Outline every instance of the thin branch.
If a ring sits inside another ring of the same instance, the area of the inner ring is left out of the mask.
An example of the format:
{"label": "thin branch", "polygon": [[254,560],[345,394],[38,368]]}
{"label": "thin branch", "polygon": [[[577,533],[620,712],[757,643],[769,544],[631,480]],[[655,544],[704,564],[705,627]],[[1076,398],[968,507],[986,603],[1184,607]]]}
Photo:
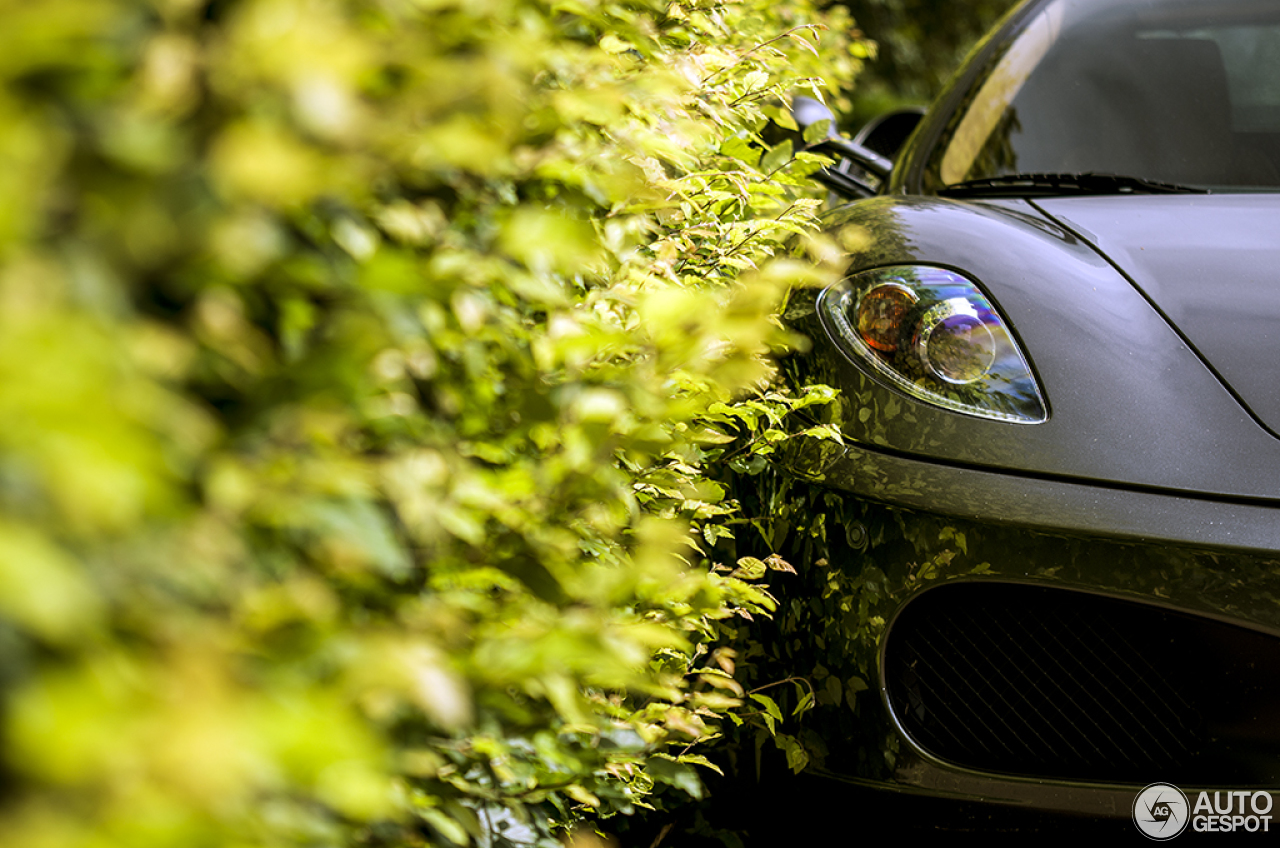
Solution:
{"label": "thin branch", "polygon": [[816,696],[816,692],[811,682],[806,677],[789,677],[784,679],[769,683],[755,689],[748,691],[748,695],[758,693],[770,688],[792,682],[803,682],[808,689],[810,694]]}
{"label": "thin branch", "polygon": [[741,55],[733,65],[717,70],[701,81],[701,85],[706,85],[718,75],[736,67],[744,61],[753,53],[783,39],[789,38],[795,33],[802,30],[826,30],[827,26],[819,24],[805,24],[793,28],[752,48]]}

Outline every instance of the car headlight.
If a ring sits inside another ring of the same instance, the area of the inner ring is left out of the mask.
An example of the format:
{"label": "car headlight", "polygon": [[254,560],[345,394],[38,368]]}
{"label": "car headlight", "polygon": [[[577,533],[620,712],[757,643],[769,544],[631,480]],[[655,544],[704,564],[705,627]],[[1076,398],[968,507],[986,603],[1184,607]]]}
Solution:
{"label": "car headlight", "polygon": [[819,294],[818,311],[822,321],[843,351],[857,362],[866,363],[881,380],[917,399],[961,413],[1016,423],[1041,423],[1048,418],[1043,394],[1026,360],[995,308],[974,282],[953,271],[929,266],[903,265],[858,272]]}

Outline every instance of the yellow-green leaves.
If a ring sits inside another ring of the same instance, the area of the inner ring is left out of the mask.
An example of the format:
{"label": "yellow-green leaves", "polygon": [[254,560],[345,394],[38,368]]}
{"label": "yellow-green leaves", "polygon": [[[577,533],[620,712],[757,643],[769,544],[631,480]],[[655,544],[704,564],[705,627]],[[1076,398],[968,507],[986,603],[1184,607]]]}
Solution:
{"label": "yellow-green leaves", "polygon": [[842,19],[829,17],[831,50],[810,50],[821,16],[804,0],[707,3],[402,0],[54,0],[6,4],[0,42],[0,662],[7,796],[0,806],[0,843],[32,846],[482,843],[486,821],[522,821],[544,840],[582,816],[609,817],[661,802],[654,783],[697,797],[706,760],[685,748],[713,737],[717,720],[743,700],[724,652],[708,654],[724,623],[770,612],[773,559],[718,563],[739,506],[709,473],[710,463],[762,460],[783,441],[754,424],[804,403],[768,394],[769,355],[793,341],[773,317],[788,287],[822,279],[830,263],[783,258],[816,227],[817,199],[804,177],[814,166],[760,140],[765,100],[804,79],[849,71]]}
{"label": "yellow-green leaves", "polygon": [[71,643],[75,638],[93,639],[101,622],[102,604],[87,576],[67,552],[56,547],[50,539],[31,528],[9,523],[0,523],[0,611],[18,626],[29,630],[41,638],[57,643]]}

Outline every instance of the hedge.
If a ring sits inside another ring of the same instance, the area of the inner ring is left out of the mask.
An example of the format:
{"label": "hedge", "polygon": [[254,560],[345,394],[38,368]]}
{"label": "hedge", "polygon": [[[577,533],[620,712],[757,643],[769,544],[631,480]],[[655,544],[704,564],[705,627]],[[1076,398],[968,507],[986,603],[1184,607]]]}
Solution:
{"label": "hedge", "polygon": [[812,236],[820,200],[806,177],[821,161],[790,141],[769,148],[758,133],[796,87],[841,91],[868,52],[840,11],[799,0],[48,0],[7,4],[0,39],[0,695],[5,752],[0,780],[0,844],[20,846],[492,845],[498,826],[522,824],[545,846],[579,822],[607,830],[609,817],[702,795],[703,749],[726,718],[761,710],[739,685],[725,625],[769,614],[768,571],[791,567],[776,557],[717,558],[739,524],[716,467],[757,468],[783,440],[839,437],[835,429],[786,426],[789,411],[830,401],[829,390],[779,391],[769,355],[797,343],[773,316],[789,286],[824,283],[838,272],[839,248]]}

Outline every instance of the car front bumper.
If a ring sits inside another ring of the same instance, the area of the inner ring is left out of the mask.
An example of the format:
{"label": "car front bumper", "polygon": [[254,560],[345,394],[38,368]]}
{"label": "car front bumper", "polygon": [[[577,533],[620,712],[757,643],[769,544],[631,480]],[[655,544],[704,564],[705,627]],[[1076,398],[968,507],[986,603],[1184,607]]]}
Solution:
{"label": "car front bumper", "polygon": [[1134,489],[1099,483],[1029,476],[922,459],[871,446],[851,444],[836,455],[801,455],[794,463],[803,476],[861,496],[905,508],[956,516],[961,519],[1022,527],[1033,531],[1071,534],[1133,542],[1199,547],[1248,554],[1280,554],[1280,504],[1248,499],[1228,500],[1150,489]]}
{"label": "car front bumper", "polygon": [[[813,442],[788,458],[793,471],[837,498],[827,528],[843,523],[850,543],[800,595],[836,597],[842,591],[862,593],[861,604],[824,608],[824,621],[807,624],[819,634],[824,674],[864,679],[878,691],[878,704],[860,703],[858,721],[824,719],[822,703],[810,722],[828,750],[813,771],[850,785],[987,806],[1105,819],[1130,817],[1134,797],[1145,784],[1174,779],[1160,769],[1130,769],[1122,780],[1084,772],[1035,774],[1035,767],[983,768],[933,753],[902,720],[902,695],[895,707],[884,648],[904,609],[928,593],[947,586],[1031,587],[1062,593],[1065,630],[1072,628],[1071,605],[1083,597],[1113,604],[1120,620],[1127,610],[1176,622],[1156,673],[1184,680],[1179,685],[1202,707],[1219,712],[1206,669],[1222,667],[1239,692],[1222,696],[1248,701],[1250,729],[1232,743],[1237,753],[1216,759],[1199,780],[1195,766],[1177,773],[1188,793],[1280,784],[1280,755],[1271,754],[1271,726],[1280,726],[1280,696],[1268,682],[1280,669],[1280,508],[1260,501],[1214,499],[1164,491],[1024,475],[934,461],[854,443],[843,446]],[[1235,770],[1230,757],[1250,749],[1249,732],[1259,736],[1257,760]],[[855,631],[876,642],[874,651],[859,651]],[[1197,740],[1202,747],[1215,745],[1217,726]],[[1087,664],[1072,685],[1089,688]],[[1141,695],[1133,695],[1125,709],[1141,710]],[[980,593],[968,607],[986,615]],[[782,628],[805,627],[802,613]],[[828,647],[844,638],[844,658]],[[1145,720],[1135,714],[1134,729]]]}

